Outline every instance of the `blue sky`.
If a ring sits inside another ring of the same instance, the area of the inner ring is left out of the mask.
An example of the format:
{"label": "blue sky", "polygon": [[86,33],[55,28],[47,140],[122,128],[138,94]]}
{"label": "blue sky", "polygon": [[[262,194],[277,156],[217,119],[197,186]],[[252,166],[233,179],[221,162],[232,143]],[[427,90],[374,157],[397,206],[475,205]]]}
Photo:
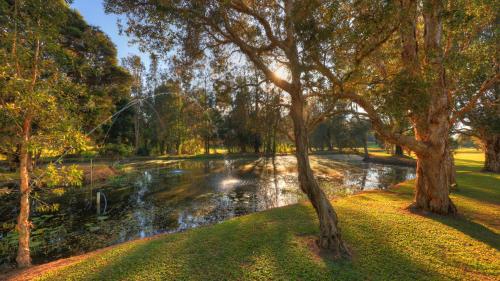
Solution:
{"label": "blue sky", "polygon": [[122,18],[122,23],[126,23],[124,17],[112,14],[105,14],[102,0],[74,0],[71,7],[79,11],[79,12],[90,25],[97,26],[110,37],[113,42],[117,47],[119,60],[120,59],[127,56],[130,54],[135,54],[141,56],[141,59],[147,68],[149,65],[149,55],[140,52],[137,46],[128,44],[129,38],[124,34],[120,36],[117,24],[117,19]]}

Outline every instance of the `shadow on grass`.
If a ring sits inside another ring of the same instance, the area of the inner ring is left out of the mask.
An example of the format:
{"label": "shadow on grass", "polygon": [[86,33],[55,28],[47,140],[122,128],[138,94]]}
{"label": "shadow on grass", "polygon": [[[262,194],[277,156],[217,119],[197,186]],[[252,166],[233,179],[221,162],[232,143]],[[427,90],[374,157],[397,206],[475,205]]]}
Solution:
{"label": "shadow on grass", "polygon": [[[394,280],[439,279],[440,275],[412,258],[410,254],[387,240],[385,232],[392,227],[390,222],[384,222],[375,216],[361,222],[358,219],[365,215],[354,208],[347,210],[355,218],[349,220],[344,230],[344,237],[354,250],[356,254],[353,260],[333,260],[316,256],[310,251],[303,238],[317,235],[317,220],[311,207],[300,204],[289,207],[276,209],[239,218],[209,227],[195,229],[182,234],[168,235],[149,241],[141,242],[123,251],[107,252],[93,260],[86,260],[81,264],[62,270],[55,276],[49,276],[50,280],[64,279],[113,280],[135,279],[140,280],[322,280]],[[381,223],[377,229],[371,225],[372,221]]]}
{"label": "shadow on grass", "polygon": [[465,234],[474,239],[482,242],[490,246],[500,252],[500,239],[499,235],[482,225],[472,221],[460,215],[455,217],[444,216],[436,215],[430,215],[426,216],[441,223],[451,227]]}
{"label": "shadow on grass", "polygon": [[462,168],[460,169],[469,170],[477,170],[477,168],[481,168],[480,169],[484,166],[484,161],[477,160],[463,159],[457,159],[455,163],[456,163],[456,166]]}
{"label": "shadow on grass", "polygon": [[458,190],[451,193],[458,195],[466,197],[473,199],[495,204],[500,204],[500,179],[499,175],[492,173],[485,173],[477,171],[471,172],[458,171],[457,174]]}

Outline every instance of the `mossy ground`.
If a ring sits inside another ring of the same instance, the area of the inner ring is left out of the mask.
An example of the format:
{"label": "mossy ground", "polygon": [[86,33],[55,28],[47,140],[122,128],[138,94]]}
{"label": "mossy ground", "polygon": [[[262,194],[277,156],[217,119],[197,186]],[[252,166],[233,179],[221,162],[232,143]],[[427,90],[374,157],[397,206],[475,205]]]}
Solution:
{"label": "mossy ground", "polygon": [[448,217],[410,213],[407,208],[413,199],[413,182],[406,182],[388,191],[368,192],[349,197],[335,199],[333,203],[339,215],[343,237],[351,247],[353,254],[352,260],[333,260],[327,256],[318,255],[312,242],[319,228],[311,204],[304,203],[239,217],[216,225],[194,229],[185,232],[130,242],[86,256],[64,266],[49,267],[38,276],[38,280],[445,280],[449,279],[470,280],[498,280],[500,272],[500,175],[480,172],[483,160],[480,152],[470,150],[457,153],[456,158],[459,189],[450,195],[461,213],[456,217]]}

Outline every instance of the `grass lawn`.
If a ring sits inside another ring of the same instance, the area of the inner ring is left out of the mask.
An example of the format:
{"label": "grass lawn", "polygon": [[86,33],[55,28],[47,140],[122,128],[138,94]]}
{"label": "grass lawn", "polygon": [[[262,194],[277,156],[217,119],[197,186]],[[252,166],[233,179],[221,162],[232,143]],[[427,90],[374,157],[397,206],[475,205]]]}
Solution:
{"label": "grass lawn", "polygon": [[456,154],[459,189],[451,195],[460,212],[459,217],[427,216],[411,213],[406,209],[413,197],[412,182],[406,182],[388,191],[380,192],[368,192],[349,197],[336,199],[332,202],[338,212],[343,236],[354,252],[352,260],[333,260],[316,252],[313,240],[319,228],[313,210],[308,202],[240,217],[216,225],[194,229],[181,233],[160,236],[150,239],[134,241],[77,258],[63,266],[47,265],[37,270],[38,280],[446,280],[450,279],[473,280],[500,280],[500,175],[481,173],[482,153],[468,150]]}

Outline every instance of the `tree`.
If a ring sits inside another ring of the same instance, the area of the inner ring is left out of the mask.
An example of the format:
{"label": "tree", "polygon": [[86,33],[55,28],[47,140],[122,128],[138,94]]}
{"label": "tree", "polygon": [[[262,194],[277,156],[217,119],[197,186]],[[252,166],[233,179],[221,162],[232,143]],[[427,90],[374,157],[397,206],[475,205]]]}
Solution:
{"label": "tree", "polygon": [[481,141],[485,156],[484,171],[500,173],[500,96],[498,87],[498,83],[496,86],[477,102],[477,106],[469,112],[465,114],[462,123],[466,125],[466,127],[459,131],[464,134],[476,137]]}
{"label": "tree", "polygon": [[[458,120],[460,116],[474,107],[476,101],[486,93],[498,80],[497,64],[494,52],[487,52],[481,57],[486,59],[479,61],[468,55],[470,46],[479,39],[477,35],[485,26],[495,22],[495,12],[488,4],[474,1],[455,1],[446,4],[442,1],[424,0],[425,1],[405,0],[394,4],[373,2],[366,5],[359,5],[357,12],[377,14],[379,9],[396,11],[384,17],[380,25],[390,32],[379,31],[380,35],[374,35],[358,48],[354,49],[353,61],[347,66],[336,67],[340,61],[336,54],[326,54],[326,58],[320,56],[327,50],[334,48],[337,36],[319,40],[314,39],[310,42],[319,46],[319,50],[314,49],[311,56],[315,63],[312,67],[328,78],[332,88],[331,95],[352,101],[360,105],[370,118],[373,127],[382,138],[392,143],[414,151],[417,157],[417,173],[415,202],[414,206],[420,209],[441,214],[455,214],[456,208],[448,196],[454,178],[452,154],[450,148],[449,137],[452,127]],[[476,88],[464,91],[460,84],[466,68],[473,68],[478,65],[487,66],[482,68],[485,78],[478,83]],[[384,118],[384,114],[406,118],[411,122],[414,132],[414,137],[398,133],[392,125]],[[362,17],[358,17],[350,23],[352,30],[360,28],[365,29],[364,34],[376,28],[373,22],[367,24]],[[455,101],[462,95],[471,94],[470,101],[460,107],[454,107]],[[334,30],[318,31],[319,33],[336,34]],[[324,22],[330,22],[330,18],[323,18]],[[447,75],[447,71],[452,71],[453,75]]]}
{"label": "tree", "polygon": [[[293,124],[299,180],[301,189],[309,198],[317,214],[320,224],[320,235],[317,243],[321,248],[328,249],[337,255],[348,255],[349,251],[342,240],[337,222],[337,215],[326,195],[319,186],[310,167],[308,155],[308,132],[304,116],[305,100],[304,69],[302,65],[302,45],[297,36],[297,15],[307,7],[298,2],[286,1],[282,4],[272,1],[266,1],[249,3],[242,1],[154,1],[108,0],[105,5],[108,12],[126,14],[129,20],[127,31],[139,38],[147,46],[162,47],[167,53],[173,43],[184,46],[184,52],[191,57],[200,56],[204,47],[214,47],[214,52],[223,51],[234,47],[241,53],[276,87],[287,93],[291,101],[290,112]],[[289,74],[288,78],[281,77],[272,70],[279,61]]]}
{"label": "tree", "polygon": [[[125,105],[130,94],[130,76],[123,68],[118,66],[116,55],[116,48],[108,37],[96,27],[89,26],[77,12],[66,8],[64,12],[64,23],[55,27],[54,32],[58,32],[57,42],[63,50],[53,59],[59,71],[70,77],[74,84],[78,84],[81,89],[75,93],[75,101],[80,105],[73,107],[73,114],[81,116],[83,132],[93,130],[93,141],[98,142],[103,141],[109,131],[108,126],[98,127],[98,125],[103,123],[121,104]],[[5,130],[0,145],[0,150],[8,159],[13,170],[19,163],[19,147],[14,144],[14,138],[8,137],[13,135],[11,130],[13,126],[5,126],[1,129]],[[33,165],[35,166],[38,159],[41,155],[41,149],[33,149]]]}
{"label": "tree", "polygon": [[133,81],[132,84],[132,98],[136,100],[134,106],[135,110],[134,123],[134,135],[135,139],[134,144],[136,154],[141,146],[141,125],[143,122],[143,111],[141,107],[142,101],[145,97],[144,94],[143,79],[145,68],[139,56],[135,55],[131,55],[127,57],[122,59],[122,65],[131,73]]}
{"label": "tree", "polygon": [[124,68],[118,65],[116,48],[109,37],[96,27],[90,26],[83,20],[82,16],[75,11],[69,10],[66,23],[61,27],[61,45],[68,50],[65,55],[58,63],[63,71],[77,83],[85,87],[85,91],[80,92],[78,98],[79,105],[77,115],[82,115],[84,132],[93,130],[92,138],[97,143],[104,141],[109,131],[109,126],[99,126],[109,118],[109,116],[121,109],[120,105],[127,103],[130,98],[130,92],[132,77]]}
{"label": "tree", "polygon": [[[450,69],[455,75],[450,77],[450,83],[456,91],[463,93],[454,100],[454,106],[458,109],[454,120],[462,122],[455,126],[461,132],[479,138],[485,153],[484,171],[500,172],[500,97],[498,79],[488,85],[483,83],[493,75],[498,75],[498,46],[499,38],[497,16],[493,7],[484,6],[479,3],[471,2],[465,16],[457,12],[455,16],[450,18],[447,24],[455,27],[455,37],[463,37],[463,45],[468,46],[460,52],[452,53],[450,58],[455,64],[448,63],[454,68]],[[477,96],[477,89],[482,89],[484,94]],[[461,34],[459,30],[466,30]],[[457,5],[455,9],[461,8]]]}
{"label": "tree", "polygon": [[0,61],[0,112],[2,121],[9,120],[7,124],[2,124],[2,128],[9,127],[14,146],[18,148],[20,185],[20,209],[16,227],[19,234],[19,243],[16,261],[19,267],[31,266],[29,243],[30,237],[30,195],[32,188],[30,177],[33,150],[42,148],[57,151],[73,148],[77,149],[86,141],[78,129],[79,117],[71,114],[77,111],[78,102],[74,99],[83,88],[72,81],[59,67],[58,63],[67,50],[62,47],[60,29],[66,19],[68,8],[64,1],[18,1],[1,2],[2,23]]}

